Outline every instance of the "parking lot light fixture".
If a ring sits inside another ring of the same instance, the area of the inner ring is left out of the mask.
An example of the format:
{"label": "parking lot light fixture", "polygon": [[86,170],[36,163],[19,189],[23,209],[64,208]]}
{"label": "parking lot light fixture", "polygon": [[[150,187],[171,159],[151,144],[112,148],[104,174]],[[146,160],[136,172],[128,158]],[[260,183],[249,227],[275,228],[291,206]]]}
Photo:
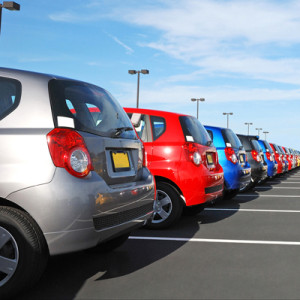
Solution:
{"label": "parking lot light fixture", "polygon": [[267,140],[267,134],[270,132],[267,131],[262,132],[265,134],[265,140]]}
{"label": "parking lot light fixture", "polygon": [[223,115],[227,115],[227,128],[229,128],[229,115],[233,115],[233,112],[228,113],[224,112],[223,111]]}
{"label": "parking lot light fixture", "polygon": [[0,4],[0,34],[1,32],[2,13],[2,8],[4,8],[8,10],[15,11],[19,11],[20,9],[20,4],[17,3],[12,1],[3,1],[3,4]]}
{"label": "parking lot light fixture", "polygon": [[191,98],[191,101],[194,102],[196,101],[197,103],[197,118],[198,120],[199,108],[199,101],[204,102],[205,100],[205,98]]}
{"label": "parking lot light fixture", "polygon": [[243,124],[248,125],[248,136],[249,134],[249,129],[250,125],[252,125],[254,124],[250,122],[246,122]]}
{"label": "parking lot light fixture", "polygon": [[149,74],[149,70],[145,69],[140,69],[142,70],[128,70],[128,73],[132,75],[137,74],[138,74],[137,79],[137,97],[136,108],[140,107],[139,106],[139,91],[140,77],[140,73],[145,74]]}
{"label": "parking lot light fixture", "polygon": [[258,136],[260,136],[260,131],[263,129],[261,128],[255,128],[258,132]]}

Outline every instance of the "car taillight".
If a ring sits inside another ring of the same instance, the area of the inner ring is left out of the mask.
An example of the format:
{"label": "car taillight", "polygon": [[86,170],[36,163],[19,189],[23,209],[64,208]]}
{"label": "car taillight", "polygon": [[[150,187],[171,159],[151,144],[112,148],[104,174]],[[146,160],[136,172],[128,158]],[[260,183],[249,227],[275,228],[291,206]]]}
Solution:
{"label": "car taillight", "polygon": [[273,161],[273,156],[270,152],[266,152],[266,156],[269,161]]}
{"label": "car taillight", "polygon": [[142,166],[146,167],[147,165],[147,153],[146,153],[144,145],[142,143],[141,148],[139,148],[138,164],[138,168],[141,168]]}
{"label": "car taillight", "polygon": [[188,143],[188,142],[184,144],[183,148],[185,152],[187,160],[190,161],[191,161],[197,166],[198,166],[202,163],[203,163],[201,155],[197,146],[193,143]]}
{"label": "car taillight", "polygon": [[261,158],[258,152],[259,151],[253,150],[251,152],[252,156],[255,161],[260,162],[261,160]]}
{"label": "car taillight", "polygon": [[54,164],[57,167],[65,168],[71,175],[78,177],[84,177],[88,175],[91,170],[93,170],[91,159],[83,138],[79,133],[71,129],[60,128],[56,128],[47,134],[47,141],[51,157]]}
{"label": "car taillight", "polygon": [[226,147],[225,150],[225,154],[227,159],[233,163],[236,164],[238,161],[237,157],[233,148],[229,147]]}

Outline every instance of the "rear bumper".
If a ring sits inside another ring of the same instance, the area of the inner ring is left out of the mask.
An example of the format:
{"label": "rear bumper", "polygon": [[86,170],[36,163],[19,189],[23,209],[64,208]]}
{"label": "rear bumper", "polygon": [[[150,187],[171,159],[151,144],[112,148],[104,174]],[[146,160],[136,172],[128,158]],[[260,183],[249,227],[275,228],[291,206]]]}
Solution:
{"label": "rear bumper", "polygon": [[33,217],[40,227],[43,232],[47,242],[50,254],[58,254],[76,251],[86,249],[94,246],[101,242],[130,231],[139,226],[142,226],[152,215],[155,196],[154,181],[152,176],[146,168],[143,172],[143,181],[136,182],[113,186],[108,186],[102,178],[96,173],[92,172],[85,178],[81,179],[71,176],[68,172],[61,168],[57,168],[54,178],[50,183],[32,187],[27,189],[16,192],[10,195],[9,199],[24,208]]}

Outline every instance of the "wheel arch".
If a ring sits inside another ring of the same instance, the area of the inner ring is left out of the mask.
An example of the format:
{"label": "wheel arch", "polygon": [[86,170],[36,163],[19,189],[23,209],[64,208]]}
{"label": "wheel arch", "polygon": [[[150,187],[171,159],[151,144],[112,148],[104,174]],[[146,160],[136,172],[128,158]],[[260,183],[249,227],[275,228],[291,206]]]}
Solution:
{"label": "wheel arch", "polygon": [[181,190],[176,183],[175,183],[169,179],[165,177],[155,175],[154,178],[155,176],[155,181],[158,182],[163,182],[167,184],[168,184],[174,188],[179,195],[181,200],[184,205],[186,204],[184,196]]}

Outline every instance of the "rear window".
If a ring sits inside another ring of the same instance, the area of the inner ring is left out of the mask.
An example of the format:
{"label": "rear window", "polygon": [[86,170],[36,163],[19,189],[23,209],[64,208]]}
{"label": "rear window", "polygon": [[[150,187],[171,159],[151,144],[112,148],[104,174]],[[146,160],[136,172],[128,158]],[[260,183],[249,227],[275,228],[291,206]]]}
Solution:
{"label": "rear window", "polygon": [[239,148],[243,147],[241,142],[235,133],[230,129],[223,129],[221,130],[226,146],[228,143],[231,144],[231,147],[239,149]]}
{"label": "rear window", "polygon": [[261,150],[261,146],[260,148],[258,141],[254,139],[252,141],[251,139],[252,146],[253,144],[253,149],[257,151],[260,151]]}
{"label": "rear window", "polygon": [[266,149],[268,149],[272,154],[274,152],[272,148],[268,142],[267,141],[263,141],[263,145],[264,144]]}
{"label": "rear window", "polygon": [[118,137],[132,139],[137,139],[131,123],[127,115],[117,101],[105,90],[97,86],[82,82],[71,80],[58,80],[54,79],[49,82],[49,90],[55,127],[70,127],[79,131],[83,131],[107,137]]}
{"label": "rear window", "polygon": [[12,112],[18,105],[20,101],[21,93],[21,84],[19,81],[12,79],[8,78],[0,77],[0,120],[2,119]]}
{"label": "rear window", "polygon": [[179,118],[184,135],[187,142],[192,142],[197,143],[203,145],[209,145],[213,142],[212,141],[208,133],[199,120],[198,121],[195,117],[189,116],[180,116]]}

